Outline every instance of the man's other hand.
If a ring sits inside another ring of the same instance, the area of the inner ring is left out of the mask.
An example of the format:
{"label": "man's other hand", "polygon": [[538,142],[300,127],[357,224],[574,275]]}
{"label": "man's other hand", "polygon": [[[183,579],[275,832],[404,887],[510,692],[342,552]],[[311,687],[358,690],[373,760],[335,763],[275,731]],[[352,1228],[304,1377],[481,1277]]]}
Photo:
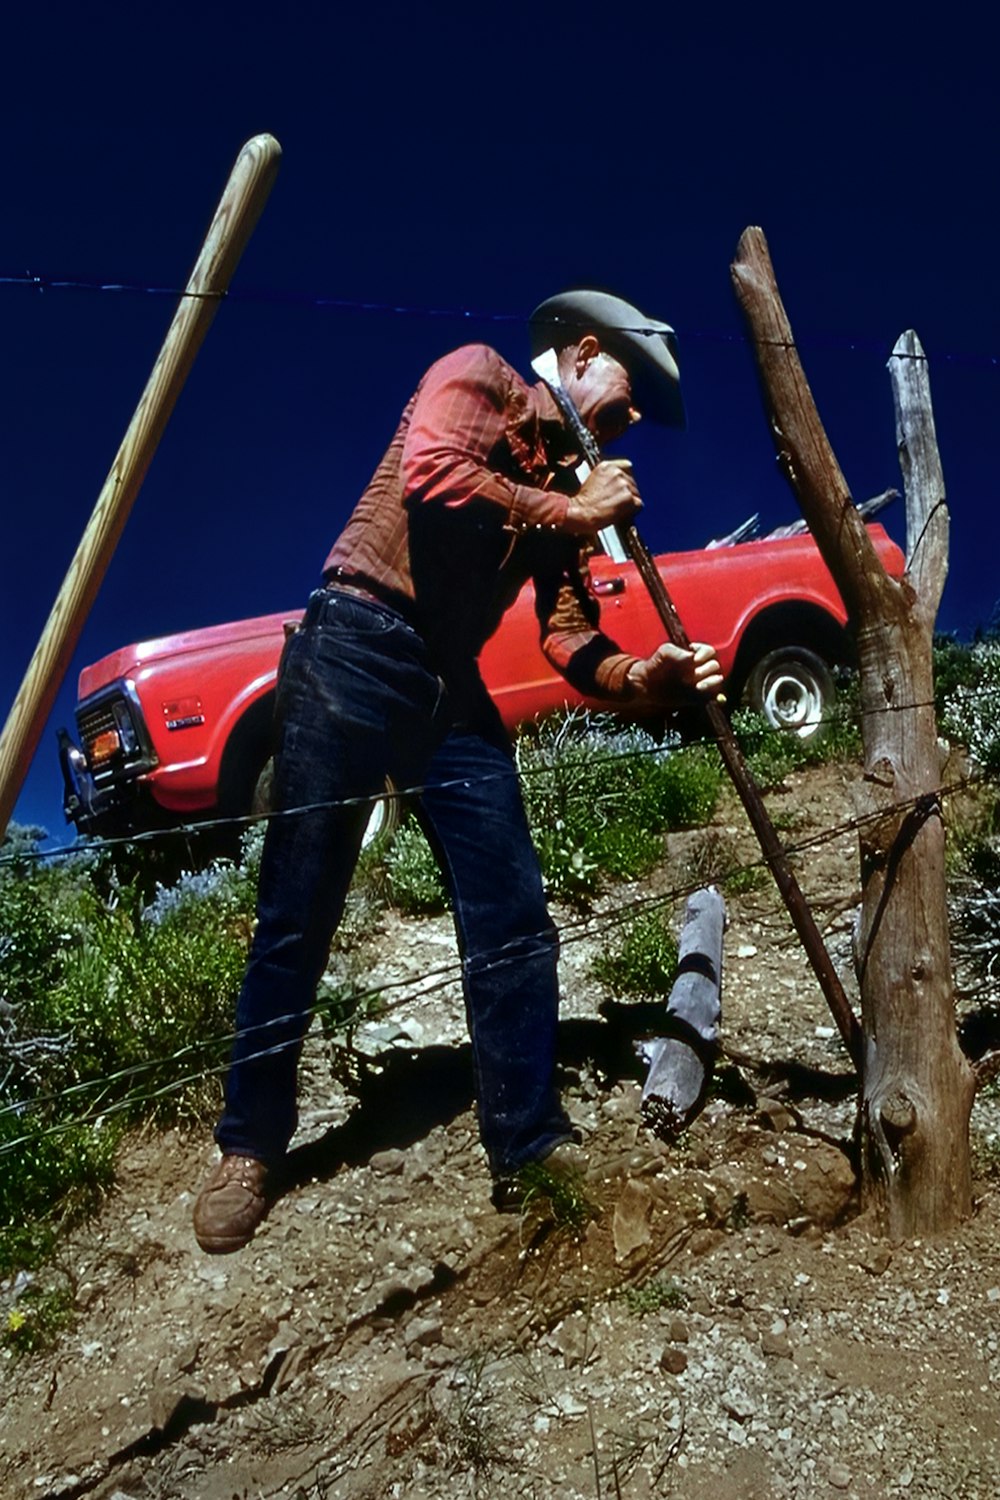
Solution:
{"label": "man's other hand", "polygon": [[606,460],[596,465],[575,495],[568,499],[564,525],[566,530],[575,535],[593,535],[605,527],[629,522],[639,510],[642,504],[628,460]]}
{"label": "man's other hand", "polygon": [[724,678],[713,648],[705,643],[692,643],[690,651],[665,642],[648,658],[635,662],[628,671],[627,680],[636,695],[654,702],[675,698],[686,690],[697,694],[699,699],[712,699],[721,703],[726,702],[721,690]]}

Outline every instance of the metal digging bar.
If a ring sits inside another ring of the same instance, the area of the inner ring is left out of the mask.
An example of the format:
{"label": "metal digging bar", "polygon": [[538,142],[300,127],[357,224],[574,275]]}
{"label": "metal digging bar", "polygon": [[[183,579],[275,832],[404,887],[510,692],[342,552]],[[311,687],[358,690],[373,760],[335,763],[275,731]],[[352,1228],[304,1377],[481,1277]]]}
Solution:
{"label": "metal digging bar", "polygon": [[[753,778],[734,735],[728,716],[717,701],[704,704],[710,728],[716,739],[722,759],[741,800],[852,1061],[860,1073],[863,1057],[863,1032],[842,985]],[[652,557],[633,523],[614,527],[629,559],[634,563],[650,595],[671,644],[690,650],[691,642]],[[577,440],[589,471],[602,460],[597,440],[583,422],[571,398],[562,386],[555,350],[548,350],[533,361],[533,368],[546,383]]]}

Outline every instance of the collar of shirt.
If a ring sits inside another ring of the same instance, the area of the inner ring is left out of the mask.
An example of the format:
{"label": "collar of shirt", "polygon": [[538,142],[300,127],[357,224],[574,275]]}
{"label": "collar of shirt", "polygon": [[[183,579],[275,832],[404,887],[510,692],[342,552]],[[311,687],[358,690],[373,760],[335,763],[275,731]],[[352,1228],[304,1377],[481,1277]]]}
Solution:
{"label": "collar of shirt", "polygon": [[547,471],[574,471],[582,459],[550,390],[542,380],[530,386],[519,382],[520,389],[512,393],[506,428],[507,441],[512,455],[525,474],[539,478]]}

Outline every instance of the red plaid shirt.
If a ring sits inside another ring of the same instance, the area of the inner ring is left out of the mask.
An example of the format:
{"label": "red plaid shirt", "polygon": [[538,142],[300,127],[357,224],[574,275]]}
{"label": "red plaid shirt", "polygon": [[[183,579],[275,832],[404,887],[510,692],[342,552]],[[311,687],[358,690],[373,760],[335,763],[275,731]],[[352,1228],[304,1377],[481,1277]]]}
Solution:
{"label": "red plaid shirt", "polygon": [[622,652],[598,630],[599,607],[590,589],[586,544],[565,532],[566,496],[578,487],[574,472],[580,460],[546,385],[529,386],[493,349],[470,344],[444,357],[431,367],[408,404],[390,446],[327,559],[325,574],[340,572],[375,585],[415,611],[430,645],[452,661],[474,659],[528,578],[534,580],[542,648],[551,663],[583,693],[614,697],[626,695],[625,676],[635,658]]}

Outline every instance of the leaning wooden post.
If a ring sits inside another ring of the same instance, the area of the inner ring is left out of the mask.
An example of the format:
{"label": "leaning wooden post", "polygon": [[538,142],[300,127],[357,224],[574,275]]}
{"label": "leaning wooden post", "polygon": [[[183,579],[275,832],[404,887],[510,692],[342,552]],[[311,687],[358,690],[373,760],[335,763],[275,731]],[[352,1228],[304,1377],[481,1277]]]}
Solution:
{"label": "leaning wooden post", "polygon": [[855,625],[858,649],[864,755],[860,811],[874,815],[861,836],[862,913],[857,957],[864,1035],[861,1114],[865,1195],[895,1237],[944,1231],[971,1212],[968,1122],[974,1090],[974,1075],[957,1045],[949,943],[940,778],[932,673],[932,632],[947,565],[948,518],[934,432],[926,360],[914,333],[902,335],[890,365],[896,398],[898,443],[905,484],[908,540],[906,573],[900,581],[887,576],[855,507],[812,400],[760,229],[750,228],[741,238],[731,273],[753,340],[769,421],[782,465]]}
{"label": "leaning wooden post", "polygon": [[250,140],[239,153],[195,265],[146,386],[54,604],[0,738],[0,841],[3,836],[44,726],[135,499],[178,396],[271,190],[280,159],[280,145],[266,133]]}

